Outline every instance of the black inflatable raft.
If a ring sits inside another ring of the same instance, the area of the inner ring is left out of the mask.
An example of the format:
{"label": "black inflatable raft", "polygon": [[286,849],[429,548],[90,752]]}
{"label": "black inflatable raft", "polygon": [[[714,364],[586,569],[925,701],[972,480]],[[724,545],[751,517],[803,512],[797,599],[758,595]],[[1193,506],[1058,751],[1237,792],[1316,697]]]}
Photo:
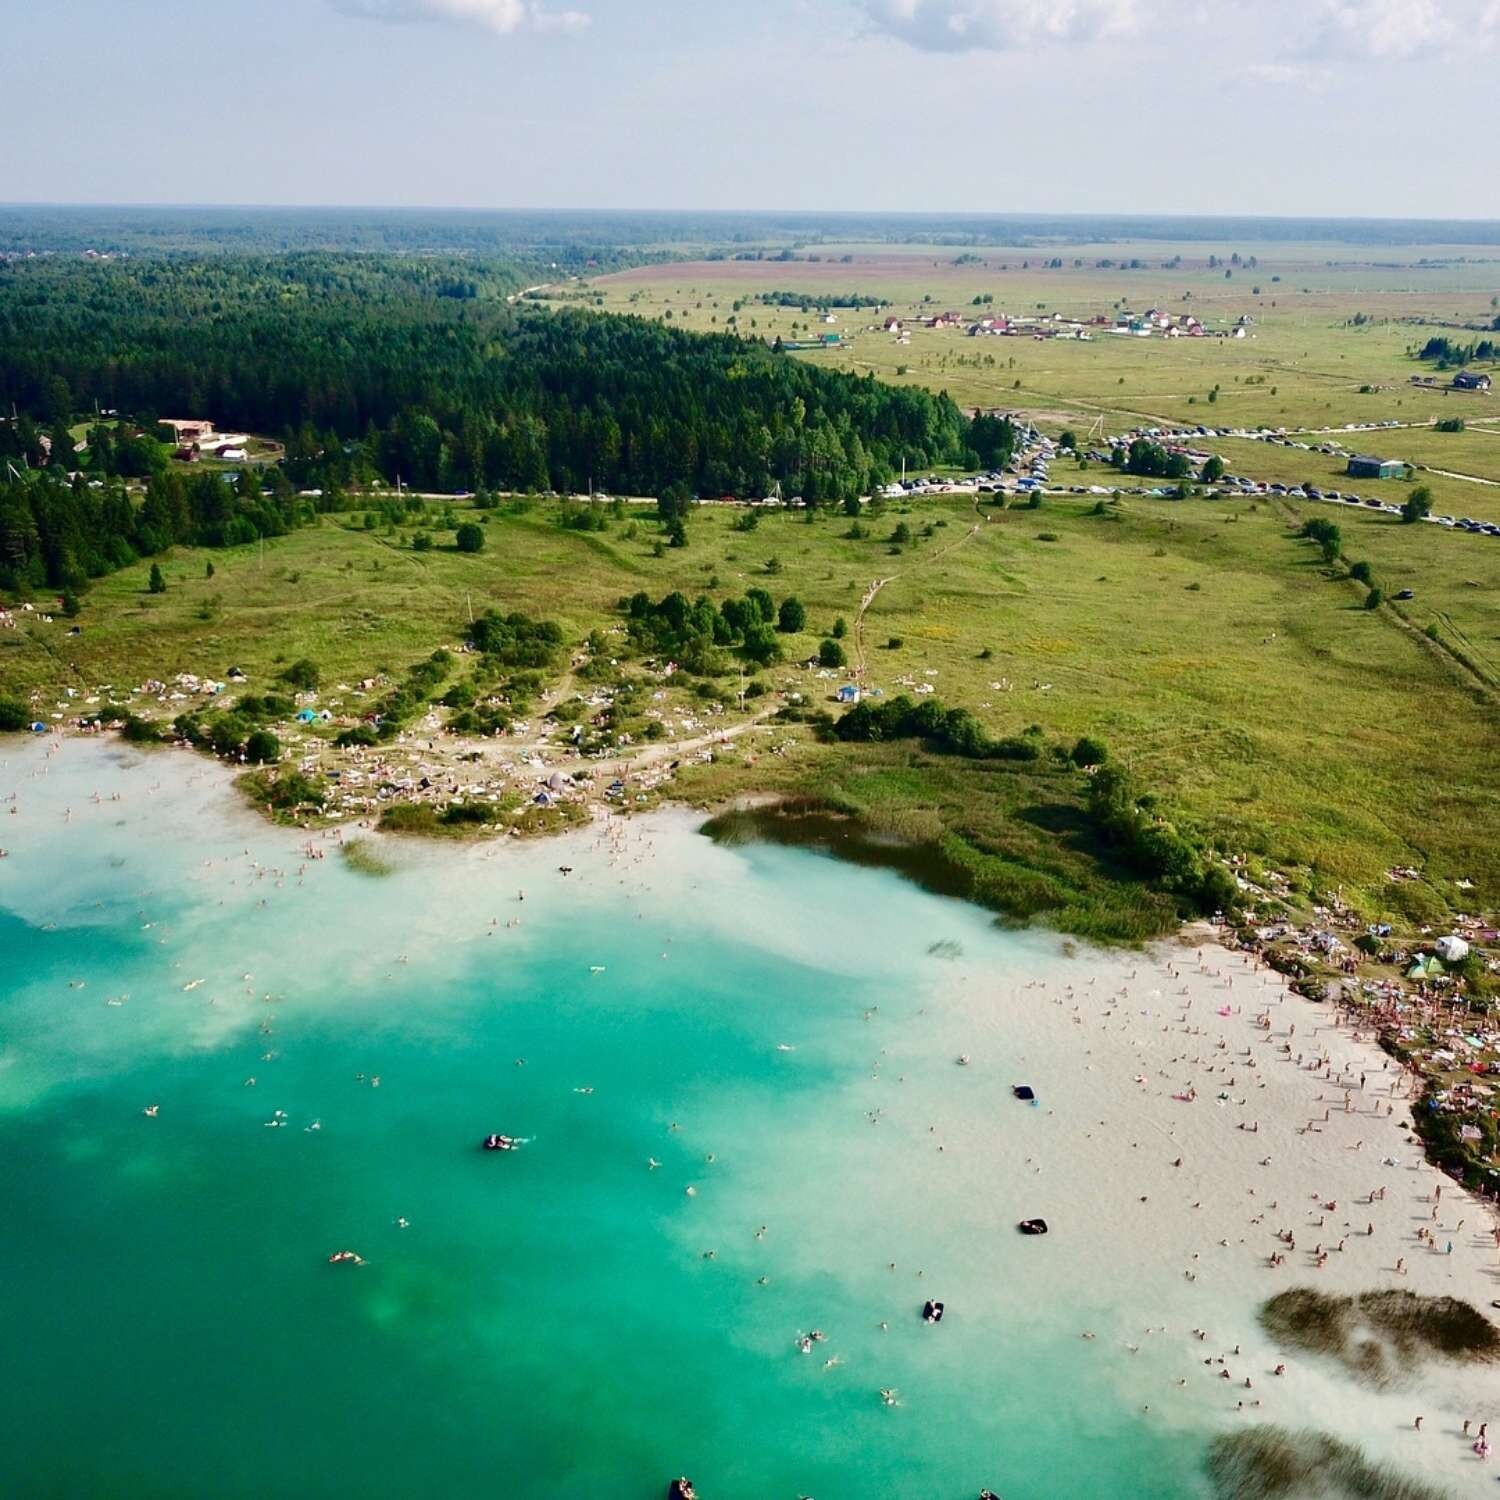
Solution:
{"label": "black inflatable raft", "polygon": [[942,1321],[946,1307],[942,1301],[927,1300],[924,1305],[922,1312],[923,1321],[932,1324]]}
{"label": "black inflatable raft", "polygon": [[1013,1089],[1013,1094],[1016,1099],[1027,1102],[1036,1102],[1036,1095],[1032,1087],[1025,1085],[1015,1085]]}
{"label": "black inflatable raft", "polygon": [[1044,1235],[1048,1233],[1048,1226],[1045,1220],[1040,1218],[1029,1218],[1019,1222],[1018,1227],[1021,1233],[1027,1235]]}
{"label": "black inflatable raft", "polygon": [[696,1492],[692,1482],[683,1476],[670,1482],[667,1491],[667,1500],[696,1500]]}

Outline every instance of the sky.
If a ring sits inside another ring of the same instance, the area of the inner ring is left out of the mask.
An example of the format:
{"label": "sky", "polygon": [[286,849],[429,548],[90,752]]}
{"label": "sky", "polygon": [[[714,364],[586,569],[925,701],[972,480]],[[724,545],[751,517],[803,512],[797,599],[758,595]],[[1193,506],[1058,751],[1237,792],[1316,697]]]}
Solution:
{"label": "sky", "polygon": [[1490,103],[1500,58],[1500,0],[46,0],[0,0],[0,202],[359,205],[499,208],[1273,214],[1500,218]]}

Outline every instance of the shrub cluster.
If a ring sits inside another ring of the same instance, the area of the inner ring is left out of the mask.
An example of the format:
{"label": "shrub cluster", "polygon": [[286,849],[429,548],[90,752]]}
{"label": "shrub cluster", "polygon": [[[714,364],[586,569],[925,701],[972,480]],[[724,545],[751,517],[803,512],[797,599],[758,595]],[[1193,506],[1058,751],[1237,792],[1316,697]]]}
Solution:
{"label": "shrub cluster", "polygon": [[475,648],[501,665],[539,669],[552,665],[564,640],[561,627],[554,622],[535,620],[518,611],[502,616],[498,611],[489,610],[470,623],[467,630],[467,639]]}

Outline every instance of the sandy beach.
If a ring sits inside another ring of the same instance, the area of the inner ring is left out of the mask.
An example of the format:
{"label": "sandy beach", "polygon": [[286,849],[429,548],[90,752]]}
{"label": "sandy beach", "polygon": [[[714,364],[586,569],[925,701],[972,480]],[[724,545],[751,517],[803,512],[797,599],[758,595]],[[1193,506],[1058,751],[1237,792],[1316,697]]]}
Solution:
{"label": "sandy beach", "polygon": [[[1078,1307],[1079,1362],[1102,1363],[1159,1423],[1196,1423],[1207,1406],[1227,1430],[1252,1421],[1318,1427],[1466,1494],[1492,1476],[1470,1447],[1481,1422],[1500,1423],[1500,1370],[1429,1365],[1380,1390],[1357,1383],[1336,1361],[1277,1348],[1256,1323],[1259,1303],[1293,1286],[1341,1296],[1388,1288],[1461,1298],[1487,1313],[1500,1292],[1500,1257],[1492,1211],[1428,1164],[1409,1129],[1409,1077],[1372,1042],[1336,1024],[1333,1010],[1296,995],[1275,972],[1219,945],[1206,927],[1142,955],[1081,950],[1046,973],[1001,987],[972,971],[955,978],[963,1003],[942,1015],[942,1059],[955,1068],[946,1110],[924,1124],[887,1105],[912,1159],[905,1183],[942,1184],[916,1211],[970,1222],[978,1237],[1007,1231],[1013,1203],[995,1204],[995,1183],[1032,1175],[1025,1211],[1048,1219],[1053,1231],[1037,1248],[1044,1294]],[[928,1065],[934,1049],[904,1024],[892,1030],[868,1097],[900,1097],[891,1075]],[[1023,1078],[990,1062],[1019,1048],[1032,1067]],[[1036,1088],[1036,1106],[1006,1098],[1016,1082]],[[976,1124],[976,1092],[992,1117]]]}

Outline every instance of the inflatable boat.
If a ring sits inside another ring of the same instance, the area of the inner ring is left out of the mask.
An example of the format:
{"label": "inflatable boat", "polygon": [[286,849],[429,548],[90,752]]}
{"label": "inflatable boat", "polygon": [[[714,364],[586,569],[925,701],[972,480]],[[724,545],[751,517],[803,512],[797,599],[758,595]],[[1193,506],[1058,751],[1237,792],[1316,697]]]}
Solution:
{"label": "inflatable boat", "polygon": [[1019,1222],[1018,1227],[1021,1233],[1027,1235],[1044,1235],[1048,1233],[1048,1226],[1045,1220],[1040,1218],[1028,1218]]}

